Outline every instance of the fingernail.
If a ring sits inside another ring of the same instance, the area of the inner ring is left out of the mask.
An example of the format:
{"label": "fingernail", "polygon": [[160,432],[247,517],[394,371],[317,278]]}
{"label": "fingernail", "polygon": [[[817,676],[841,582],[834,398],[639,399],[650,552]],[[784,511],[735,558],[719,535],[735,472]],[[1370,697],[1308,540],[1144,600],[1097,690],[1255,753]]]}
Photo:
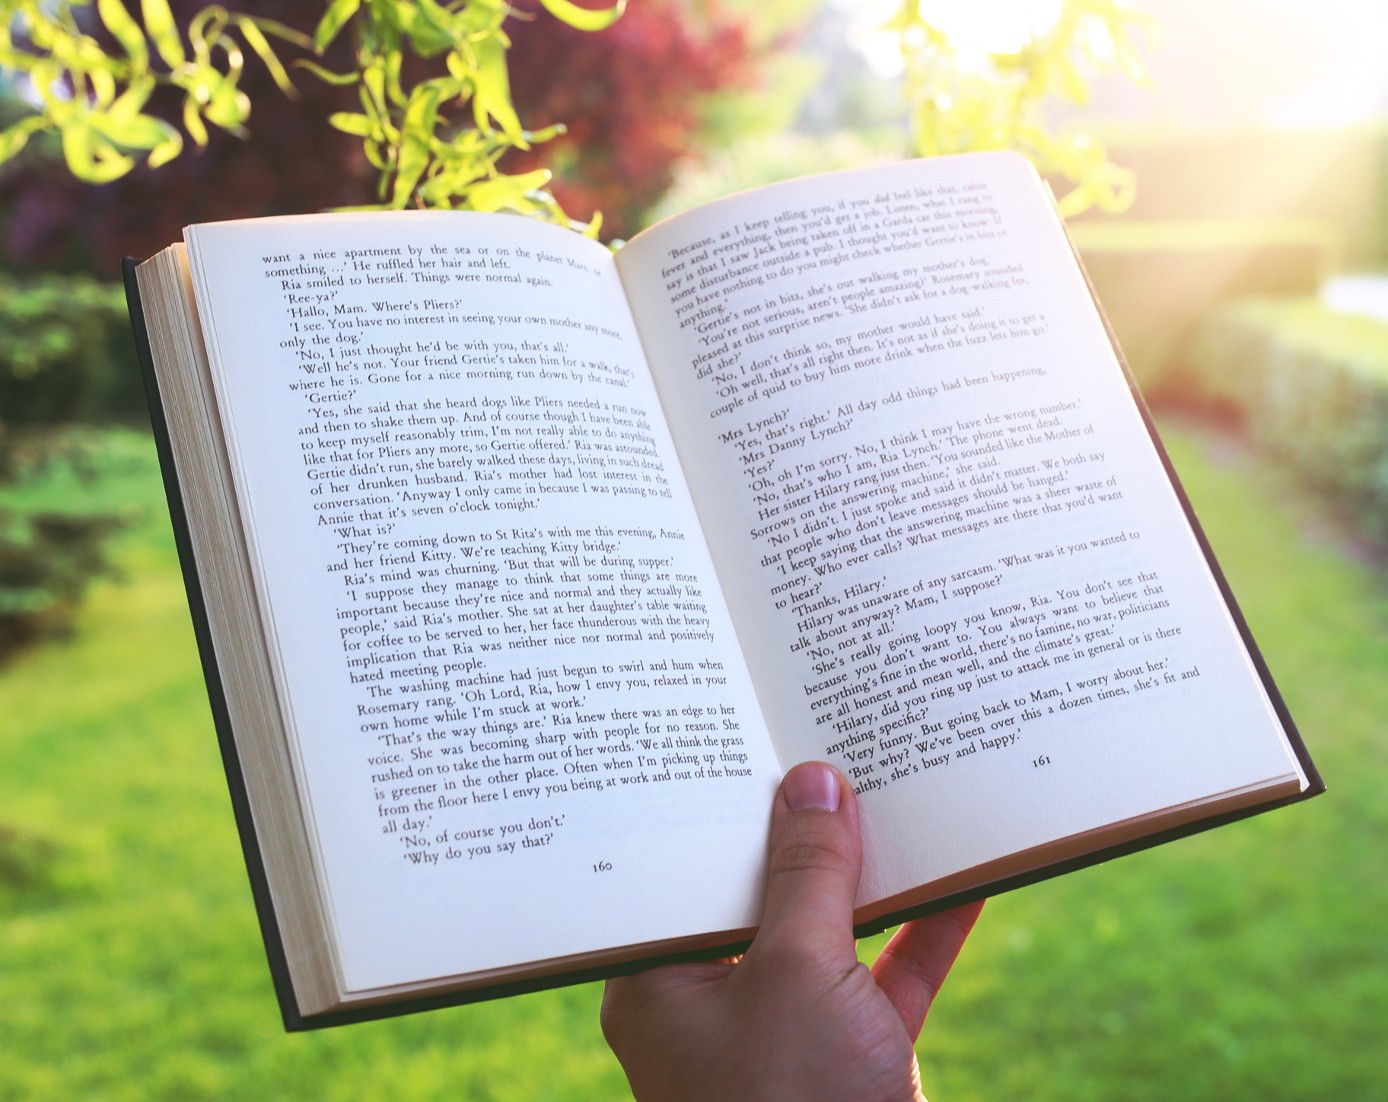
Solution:
{"label": "fingernail", "polygon": [[787,804],[792,811],[815,810],[838,811],[841,794],[839,777],[833,769],[824,763],[812,762],[798,765],[784,776],[782,787]]}

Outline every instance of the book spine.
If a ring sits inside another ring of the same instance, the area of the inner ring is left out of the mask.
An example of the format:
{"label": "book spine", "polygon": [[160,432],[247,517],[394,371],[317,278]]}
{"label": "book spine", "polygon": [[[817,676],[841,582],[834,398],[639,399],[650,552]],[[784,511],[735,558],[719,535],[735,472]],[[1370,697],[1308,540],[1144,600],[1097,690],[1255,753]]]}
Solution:
{"label": "book spine", "polygon": [[136,272],[139,262],[128,258],[122,261],[122,276],[132,330],[184,587],[187,595],[191,619],[239,837],[242,846],[256,912],[265,946],[273,983],[286,1031],[307,1029],[296,1000],[235,743],[199,575],[160,388],[153,361]]}

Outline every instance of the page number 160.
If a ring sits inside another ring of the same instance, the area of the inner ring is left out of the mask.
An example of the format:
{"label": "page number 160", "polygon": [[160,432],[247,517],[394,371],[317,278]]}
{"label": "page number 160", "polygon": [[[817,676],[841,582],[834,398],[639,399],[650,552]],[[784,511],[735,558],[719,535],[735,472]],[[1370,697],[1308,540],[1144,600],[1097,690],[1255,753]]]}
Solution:
{"label": "page number 160", "polygon": [[611,871],[613,867],[612,863],[610,861],[602,860],[592,865],[594,873]]}

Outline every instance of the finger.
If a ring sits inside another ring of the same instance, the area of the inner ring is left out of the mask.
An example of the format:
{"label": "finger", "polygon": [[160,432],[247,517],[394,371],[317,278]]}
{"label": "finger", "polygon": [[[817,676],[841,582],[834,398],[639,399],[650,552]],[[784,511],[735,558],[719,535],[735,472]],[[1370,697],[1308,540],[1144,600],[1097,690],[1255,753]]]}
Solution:
{"label": "finger", "polygon": [[878,985],[892,1003],[911,1037],[918,1037],[930,1008],[984,905],[982,900],[909,922],[901,927],[886,946],[872,969]]}
{"label": "finger", "polygon": [[861,864],[861,845],[856,803],[851,787],[837,770],[821,761],[799,764],[787,773],[773,806],[766,889],[761,928],[747,957],[751,960],[761,945],[763,956],[772,948],[793,950],[823,960],[853,960],[852,915]]}

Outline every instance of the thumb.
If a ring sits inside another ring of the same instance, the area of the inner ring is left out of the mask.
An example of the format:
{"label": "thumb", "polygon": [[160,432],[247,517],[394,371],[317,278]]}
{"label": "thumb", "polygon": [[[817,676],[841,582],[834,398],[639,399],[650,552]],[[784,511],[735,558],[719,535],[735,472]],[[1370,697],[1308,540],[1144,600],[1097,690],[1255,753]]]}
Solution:
{"label": "thumb", "polygon": [[785,776],[773,806],[765,899],[761,926],[748,956],[756,956],[759,945],[767,954],[788,950],[828,965],[850,966],[856,961],[852,931],[853,911],[861,864],[861,846],[857,805],[852,787],[837,770],[821,761],[797,764]]}

